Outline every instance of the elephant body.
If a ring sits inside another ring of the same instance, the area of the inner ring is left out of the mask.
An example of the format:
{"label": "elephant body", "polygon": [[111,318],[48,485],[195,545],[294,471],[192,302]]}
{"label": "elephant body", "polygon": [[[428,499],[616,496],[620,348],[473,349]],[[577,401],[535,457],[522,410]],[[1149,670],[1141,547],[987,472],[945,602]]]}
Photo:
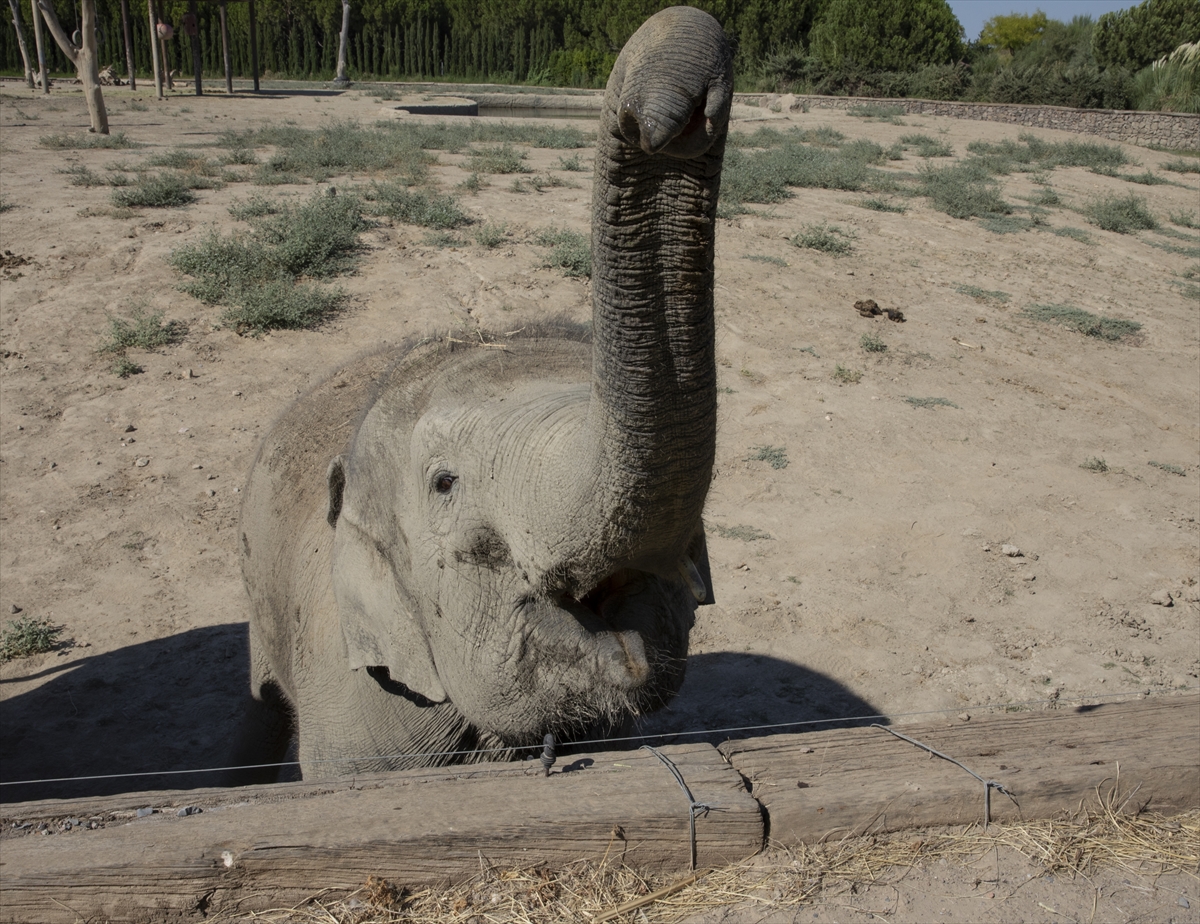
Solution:
{"label": "elephant body", "polygon": [[[261,708],[245,732],[242,760],[278,758],[286,714],[293,716],[304,776],[483,759],[512,748],[534,746],[547,731],[568,739],[604,735],[668,701],[682,684],[688,636],[698,602],[712,597],[701,517],[715,455],[716,395],[712,291],[715,210],[732,87],[731,54],[718,24],[699,10],[675,7],[653,16],[626,45],[609,81],[599,139],[593,207],[593,322],[591,336],[556,322],[501,341],[437,339],[356,360],[297,401],[271,429],[254,463],[243,506],[241,532],[243,571],[251,602],[252,693]],[[253,756],[244,742],[265,742]]]}

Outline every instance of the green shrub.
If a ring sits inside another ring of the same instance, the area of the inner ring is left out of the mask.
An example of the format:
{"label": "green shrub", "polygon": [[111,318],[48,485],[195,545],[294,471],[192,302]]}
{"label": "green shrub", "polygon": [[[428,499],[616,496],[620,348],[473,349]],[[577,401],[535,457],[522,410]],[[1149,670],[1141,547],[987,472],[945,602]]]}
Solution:
{"label": "green shrub", "polygon": [[506,141],[503,145],[474,148],[468,154],[470,169],[476,172],[495,174],[529,173],[533,170],[524,163],[528,154],[513,147]]}
{"label": "green shrub", "polygon": [[780,470],[786,468],[789,463],[785,447],[779,447],[771,445],[752,447],[753,453],[746,457],[744,461],[766,461],[773,469]]}
{"label": "green shrub", "polygon": [[493,249],[501,244],[507,236],[507,227],[505,223],[494,224],[488,223],[480,226],[475,233],[475,240],[482,246],[489,249]]}
{"label": "green shrub", "polygon": [[1192,36],[1192,43],[1180,45],[1177,49],[1137,73],[1133,80],[1131,95],[1137,109],[1145,111],[1167,111],[1185,113],[1200,113],[1200,44],[1196,44],[1196,39],[1200,37],[1200,15],[1196,15],[1198,31]]}
{"label": "green shrub", "polygon": [[130,348],[149,350],[179,342],[186,333],[186,325],[174,320],[164,323],[162,310],[147,314],[143,306],[133,308],[130,320],[111,317],[106,337],[98,349],[102,353],[121,353]]}
{"label": "green shrub", "polygon": [[1105,317],[1068,305],[1036,304],[1022,310],[1022,314],[1034,320],[1058,325],[1087,336],[1114,342],[1136,335],[1142,326],[1139,322],[1126,319]]}
{"label": "green shrub", "polygon": [[153,167],[163,167],[188,172],[194,172],[215,175],[219,173],[217,166],[209,162],[206,157],[191,151],[180,149],[174,149],[171,151],[150,156],[146,161],[147,165]]}
{"label": "green shrub", "polygon": [[53,650],[58,643],[62,628],[53,626],[48,620],[27,616],[14,620],[9,620],[0,634],[0,661],[7,661]]}
{"label": "green shrub", "polygon": [[535,232],[534,241],[540,246],[553,248],[544,265],[561,269],[564,275],[571,277],[590,277],[592,270],[592,259],[589,240],[584,236],[573,231],[551,227]]}
{"label": "green shrub", "polygon": [[872,197],[858,202],[857,204],[865,208],[877,211],[900,214],[906,213],[906,207],[878,197]]}
{"label": "green shrub", "polygon": [[1200,229],[1200,220],[1197,219],[1196,215],[1183,212],[1176,213],[1172,212],[1169,216],[1171,222],[1176,225],[1191,229]]}
{"label": "green shrub", "polygon": [[66,150],[85,149],[125,149],[141,147],[141,145],[128,138],[124,132],[109,135],[97,134],[78,135],[65,133],[56,135],[47,135],[39,138],[39,144],[46,148]]}
{"label": "green shrub", "polygon": [[953,155],[953,151],[949,144],[924,134],[909,134],[901,137],[900,142],[904,146],[916,148],[916,153],[922,157],[948,157]]}
{"label": "green shrub", "polygon": [[863,350],[870,353],[880,353],[885,352],[888,348],[885,342],[875,334],[871,333],[864,333],[860,339],[860,345]]}
{"label": "green shrub", "polygon": [[585,168],[581,162],[580,156],[577,153],[568,158],[561,156],[557,159],[557,164],[560,169],[571,172],[582,172]]}
{"label": "green shrub", "polygon": [[178,173],[163,173],[155,175],[139,177],[138,181],[131,186],[115,189],[111,195],[111,200],[115,206],[125,208],[160,208],[181,207],[192,203],[196,198],[189,185]]}
{"label": "green shrub", "polygon": [[837,255],[842,255],[851,252],[854,235],[838,227],[822,223],[803,226],[803,230],[789,239],[790,243],[797,247],[817,250],[821,252]]}
{"label": "green shrub", "polygon": [[335,312],[345,300],[344,292],[299,282],[303,277],[326,278],[350,271],[359,253],[358,233],[366,227],[359,198],[353,195],[318,195],[298,205],[281,203],[278,212],[249,218],[254,235],[235,234],[224,238],[214,231],[201,242],[176,249],[169,258],[176,269],[194,278],[181,288],[205,302],[229,306],[222,319],[240,332],[258,333],[275,328],[308,328]]}
{"label": "green shrub", "polygon": [[132,375],[139,374],[145,372],[142,366],[134,362],[125,356],[120,356],[114,363],[111,370],[113,374],[121,378],[127,378]]}
{"label": "green shrub", "polygon": [[1129,233],[1134,231],[1154,229],[1159,226],[1157,221],[1148,210],[1144,199],[1131,193],[1125,196],[1112,194],[1092,201],[1085,206],[1083,212],[1088,221],[1104,230],[1120,233]]}
{"label": "green shrub", "polygon": [[270,126],[248,135],[233,133],[222,136],[221,143],[235,151],[248,149],[250,145],[275,147],[275,153],[260,169],[256,182],[267,184],[278,182],[295,182],[294,176],[324,181],[336,176],[351,174],[390,173],[394,181],[406,180],[411,185],[423,181],[433,157],[423,150],[415,133],[390,130],[387,123],[367,128],[349,120],[330,124],[314,130],[301,129],[295,126]]}
{"label": "green shrub", "polygon": [[1162,185],[1169,184],[1171,181],[1163,177],[1161,177],[1148,170],[1140,174],[1127,174],[1121,175],[1121,179],[1142,185]]}
{"label": "green shrub", "polygon": [[1003,303],[1007,302],[1011,298],[1010,294],[1002,291],[985,290],[980,287],[972,285],[959,285],[954,288],[959,293],[971,296],[977,300],[994,300]]}
{"label": "green shrub", "polygon": [[1147,464],[1165,472],[1181,476],[1186,476],[1186,472],[1184,468],[1180,466],[1168,463],[1164,463],[1151,460]]}
{"label": "green shrub", "polygon": [[1175,160],[1163,163],[1161,169],[1179,173],[1200,173],[1200,158],[1194,159],[1188,159],[1180,158]]}
{"label": "green shrub", "polygon": [[230,215],[237,220],[247,221],[269,215],[277,214],[281,210],[281,206],[278,201],[261,196],[255,195],[244,201],[237,201],[227,209]]}
{"label": "green shrub", "polygon": [[1061,199],[1056,191],[1049,187],[1044,186],[1037,191],[1029,200],[1033,204],[1041,206],[1058,206],[1062,204]]}
{"label": "green shrub", "polygon": [[972,217],[1011,213],[1013,208],[1000,197],[995,180],[987,172],[971,162],[962,163],[941,168],[926,166],[920,172],[921,191],[931,200],[932,207],[953,217],[963,219]]}
{"label": "green shrub", "polygon": [[905,401],[912,406],[922,408],[931,409],[939,407],[948,407],[958,409],[958,405],[948,399],[941,397],[920,397],[906,396]]}
{"label": "green shrub", "polygon": [[862,378],[863,372],[845,367],[838,363],[833,374],[833,378],[837,381],[849,384],[857,384]]}
{"label": "green shrub", "polygon": [[1106,473],[1110,470],[1108,465],[1104,459],[1099,457],[1089,457],[1079,466],[1086,470],[1098,473]]}
{"label": "green shrub", "polygon": [[769,264],[781,267],[786,267],[789,265],[787,261],[777,256],[761,254],[749,254],[744,258],[757,262]]}
{"label": "green shrub", "polygon": [[399,183],[377,183],[365,192],[365,198],[374,203],[373,212],[402,222],[440,230],[454,229],[470,223],[471,219],[461,209],[457,198],[449,195],[440,195],[434,192],[407,189]]}
{"label": "green shrub", "polygon": [[1068,226],[1054,229],[1053,233],[1058,236],[1067,237],[1080,243],[1089,244],[1095,243],[1090,234],[1082,229]]}

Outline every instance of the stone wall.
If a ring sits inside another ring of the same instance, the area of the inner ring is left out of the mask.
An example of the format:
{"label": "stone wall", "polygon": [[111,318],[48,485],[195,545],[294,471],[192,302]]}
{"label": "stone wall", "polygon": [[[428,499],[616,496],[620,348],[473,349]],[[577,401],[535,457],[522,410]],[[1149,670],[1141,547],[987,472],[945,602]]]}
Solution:
{"label": "stone wall", "polygon": [[796,109],[804,107],[846,109],[862,106],[881,106],[902,108],[905,113],[999,122],[1025,126],[1056,129],[1094,135],[1112,140],[1141,145],[1160,145],[1168,148],[1200,150],[1200,114],[1066,108],[1062,107],[908,99],[889,99],[800,95],[736,94],[735,101],[769,108]]}

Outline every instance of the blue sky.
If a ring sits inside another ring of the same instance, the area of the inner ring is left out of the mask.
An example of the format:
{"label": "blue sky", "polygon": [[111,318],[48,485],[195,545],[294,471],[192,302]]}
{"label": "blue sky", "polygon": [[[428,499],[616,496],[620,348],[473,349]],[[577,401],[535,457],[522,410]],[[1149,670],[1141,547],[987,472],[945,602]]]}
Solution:
{"label": "blue sky", "polygon": [[968,42],[977,39],[985,21],[996,15],[1005,15],[1015,12],[1030,14],[1040,9],[1051,19],[1068,22],[1077,15],[1090,15],[1094,20],[1104,13],[1128,8],[1137,4],[1137,0],[969,0],[968,0],[948,0],[950,6],[964,28]]}

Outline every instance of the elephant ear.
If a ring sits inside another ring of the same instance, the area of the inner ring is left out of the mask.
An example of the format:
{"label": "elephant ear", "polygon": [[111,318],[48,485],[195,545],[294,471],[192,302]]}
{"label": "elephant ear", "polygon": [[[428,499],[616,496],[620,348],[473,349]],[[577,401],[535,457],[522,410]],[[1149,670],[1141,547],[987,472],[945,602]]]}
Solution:
{"label": "elephant ear", "polygon": [[343,497],[346,483],[345,460],[339,455],[330,465],[327,478],[330,493],[326,516],[335,530],[332,557],[332,582],[350,669],[386,668],[390,679],[433,703],[444,702],[449,698],[437,672],[424,628],[415,616],[402,582],[409,569],[407,550],[379,540],[363,526],[343,516]]}

